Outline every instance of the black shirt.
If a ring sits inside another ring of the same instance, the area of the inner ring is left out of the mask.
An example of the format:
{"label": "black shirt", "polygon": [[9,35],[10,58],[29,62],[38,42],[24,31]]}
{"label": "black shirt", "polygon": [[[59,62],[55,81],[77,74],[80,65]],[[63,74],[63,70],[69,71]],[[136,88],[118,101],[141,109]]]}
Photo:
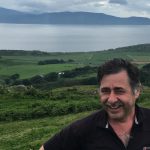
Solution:
{"label": "black shirt", "polygon": [[145,148],[146,148],[150,150],[150,110],[145,108],[140,108],[136,105],[136,115],[137,121],[135,121],[132,128],[129,142],[126,148],[120,139],[119,139],[113,130],[109,125],[108,127],[107,119],[107,115],[105,111],[101,110],[83,119],[77,121],[73,123],[64,129],[49,140],[44,144],[44,149],[47,150],[145,150],[144,147]]}

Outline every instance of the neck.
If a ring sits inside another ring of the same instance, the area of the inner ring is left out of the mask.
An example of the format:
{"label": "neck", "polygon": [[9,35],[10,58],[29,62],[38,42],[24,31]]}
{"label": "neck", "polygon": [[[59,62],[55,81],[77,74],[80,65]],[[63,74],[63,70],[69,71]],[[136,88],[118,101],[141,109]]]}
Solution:
{"label": "neck", "polygon": [[121,118],[109,118],[108,116],[108,120],[110,124],[118,124],[116,125],[122,124],[126,124],[130,123],[128,122],[133,123],[135,119],[135,108],[134,108],[128,113],[129,114]]}
{"label": "neck", "polygon": [[107,120],[109,121],[109,123],[113,129],[116,134],[124,144],[126,147],[128,144],[128,142],[130,138],[130,135],[131,129],[133,125],[135,118],[135,113],[131,113],[133,114],[129,116],[124,119],[119,120],[111,119]]}
{"label": "neck", "polygon": [[109,123],[113,129],[116,134],[118,135],[119,134],[120,135],[125,133],[130,134],[131,129],[134,121],[134,119],[129,119],[129,120],[121,122],[111,121],[109,121]]}
{"label": "neck", "polygon": [[120,126],[119,125],[131,124],[130,123],[132,124],[133,123],[135,119],[135,115],[122,119],[108,119],[108,122],[111,124]]}

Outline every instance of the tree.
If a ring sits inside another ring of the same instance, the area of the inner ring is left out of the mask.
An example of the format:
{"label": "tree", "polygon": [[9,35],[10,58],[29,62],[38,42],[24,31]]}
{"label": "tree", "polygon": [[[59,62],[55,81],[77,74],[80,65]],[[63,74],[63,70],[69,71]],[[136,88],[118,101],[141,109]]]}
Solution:
{"label": "tree", "polygon": [[15,80],[19,79],[20,75],[17,73],[12,75],[11,74],[10,79]]}
{"label": "tree", "polygon": [[41,75],[37,75],[35,76],[30,79],[30,82],[33,84],[38,84],[44,82],[44,77]]}
{"label": "tree", "polygon": [[50,73],[45,75],[44,80],[45,78],[45,80],[50,82],[51,81],[56,81],[58,78],[58,73],[54,72],[52,72]]}

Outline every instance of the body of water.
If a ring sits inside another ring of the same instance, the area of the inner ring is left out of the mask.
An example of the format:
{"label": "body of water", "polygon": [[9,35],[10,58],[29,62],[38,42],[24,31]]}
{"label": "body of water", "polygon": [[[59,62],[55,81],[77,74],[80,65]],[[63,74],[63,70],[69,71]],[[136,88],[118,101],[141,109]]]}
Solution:
{"label": "body of water", "polygon": [[120,47],[139,44],[150,43],[150,25],[104,25],[106,26],[98,25],[36,25],[30,24],[32,25],[26,24],[0,24],[0,49],[29,50],[38,50],[52,52],[64,52],[95,51],[103,50]]}

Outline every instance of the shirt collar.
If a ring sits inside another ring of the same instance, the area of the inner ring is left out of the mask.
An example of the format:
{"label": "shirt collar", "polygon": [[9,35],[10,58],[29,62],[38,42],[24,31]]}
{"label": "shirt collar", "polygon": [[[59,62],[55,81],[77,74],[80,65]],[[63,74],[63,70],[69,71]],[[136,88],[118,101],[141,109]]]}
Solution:
{"label": "shirt collar", "polygon": [[[105,110],[102,110],[100,115],[100,119],[98,123],[98,126],[103,128],[107,128],[105,129],[109,128],[108,117],[108,116]],[[139,126],[143,124],[143,116],[141,110],[137,104],[135,107],[135,118],[134,122],[136,126]]]}
{"label": "shirt collar", "polygon": [[[136,116],[135,117],[135,118],[134,122],[137,126],[139,123]],[[107,128],[108,130],[109,126],[108,120],[105,126],[106,130]]]}

